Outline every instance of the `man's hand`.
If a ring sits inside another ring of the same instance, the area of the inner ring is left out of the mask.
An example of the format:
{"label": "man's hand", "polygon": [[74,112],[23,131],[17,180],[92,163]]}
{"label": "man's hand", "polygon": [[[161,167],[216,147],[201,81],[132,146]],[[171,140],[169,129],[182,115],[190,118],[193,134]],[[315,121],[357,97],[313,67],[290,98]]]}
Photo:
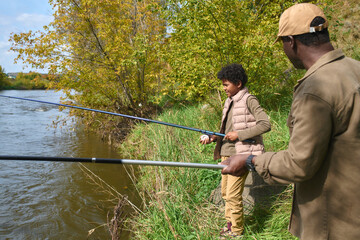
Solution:
{"label": "man's hand", "polygon": [[235,176],[241,176],[245,174],[248,170],[246,166],[246,160],[249,155],[247,154],[240,154],[229,157],[227,160],[226,160],[220,163],[228,166],[223,169],[221,173],[224,174],[229,174]]}
{"label": "man's hand", "polygon": [[229,132],[225,135],[224,139],[227,139],[231,141],[234,141],[238,139],[238,133],[234,131],[235,132]]}

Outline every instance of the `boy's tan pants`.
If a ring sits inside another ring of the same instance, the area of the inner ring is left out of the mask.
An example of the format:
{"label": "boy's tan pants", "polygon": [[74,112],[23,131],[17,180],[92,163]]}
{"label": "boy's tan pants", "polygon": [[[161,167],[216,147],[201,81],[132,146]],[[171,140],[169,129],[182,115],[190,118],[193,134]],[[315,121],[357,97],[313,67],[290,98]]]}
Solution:
{"label": "boy's tan pants", "polygon": [[[222,197],[225,202],[225,217],[227,221],[232,223],[231,231],[238,234],[242,234],[244,230],[244,213],[243,208],[242,195],[244,188],[246,178],[248,173],[243,176],[239,177],[228,175],[222,175],[221,186],[221,191]],[[224,161],[229,157],[222,157],[221,160]]]}

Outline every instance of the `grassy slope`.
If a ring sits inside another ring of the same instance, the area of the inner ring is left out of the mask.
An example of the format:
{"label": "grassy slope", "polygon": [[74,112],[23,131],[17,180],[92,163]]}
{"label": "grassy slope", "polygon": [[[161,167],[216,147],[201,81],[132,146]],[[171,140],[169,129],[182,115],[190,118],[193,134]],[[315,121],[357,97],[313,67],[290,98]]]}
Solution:
{"label": "grassy slope", "polygon": [[[134,239],[212,239],[218,236],[219,229],[224,223],[222,210],[207,200],[211,191],[216,188],[220,180],[220,172],[216,170],[176,168],[142,167],[139,176],[139,186],[144,195],[144,199],[148,199],[145,209],[146,214],[135,218],[132,225],[136,226]],[[140,124],[134,130],[122,146],[121,151],[127,157],[155,160],[189,162],[214,163],[212,159],[214,145],[203,146],[199,144],[199,133],[155,124],[144,125]],[[278,239],[288,239],[292,237],[286,232],[291,198],[286,191],[282,196],[275,200],[271,210],[258,207],[246,217],[247,235],[257,238]],[[179,109],[171,109],[160,116],[157,120],[216,131],[220,116],[210,107],[198,105]],[[285,123],[288,107],[284,107],[279,111],[268,111],[272,124],[272,131],[264,136],[268,149],[276,150],[286,147],[288,140],[288,134]]]}

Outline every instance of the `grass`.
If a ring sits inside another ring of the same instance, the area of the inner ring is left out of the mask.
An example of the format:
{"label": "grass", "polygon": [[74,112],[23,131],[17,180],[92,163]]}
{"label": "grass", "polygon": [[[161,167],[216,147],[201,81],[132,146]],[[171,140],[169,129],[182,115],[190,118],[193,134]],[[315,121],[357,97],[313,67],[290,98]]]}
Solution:
{"label": "grass", "polygon": [[[218,186],[221,176],[220,171],[216,170],[162,167],[147,167],[139,168],[137,183],[144,201],[143,214],[135,216],[128,220],[128,224],[133,226],[133,232],[132,239],[216,239],[220,228],[225,224],[222,209],[209,201],[209,197],[212,191]],[[202,146],[199,142],[200,133],[156,124],[138,124],[120,148],[122,154],[126,157],[151,160],[206,163],[215,163],[213,159],[213,144]],[[256,206],[246,217],[246,239],[293,239],[287,231],[291,202],[291,185],[287,190],[279,196],[273,196],[271,209],[260,206]],[[214,131],[219,131],[220,113],[208,105],[193,106],[171,109],[163,113],[157,120]],[[286,122],[289,106],[278,107],[276,111],[267,111],[272,123],[272,131],[264,135],[264,140],[268,150],[280,150],[286,148],[289,137]]]}
{"label": "grass", "polygon": [[246,216],[245,220],[245,231],[246,239],[298,239],[291,235],[287,230],[289,222],[289,217],[291,210],[292,194],[293,188],[290,184],[287,189],[282,193],[280,195],[271,197],[272,202],[272,206],[269,208],[265,208],[262,206],[256,206],[250,214]]}

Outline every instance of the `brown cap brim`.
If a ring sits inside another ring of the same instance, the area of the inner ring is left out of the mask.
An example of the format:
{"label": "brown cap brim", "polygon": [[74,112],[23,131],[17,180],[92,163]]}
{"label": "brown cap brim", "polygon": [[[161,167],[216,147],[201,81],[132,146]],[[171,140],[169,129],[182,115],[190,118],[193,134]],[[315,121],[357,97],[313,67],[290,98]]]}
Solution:
{"label": "brown cap brim", "polygon": [[280,36],[277,36],[276,40],[274,41],[272,45],[274,45],[280,40]]}

